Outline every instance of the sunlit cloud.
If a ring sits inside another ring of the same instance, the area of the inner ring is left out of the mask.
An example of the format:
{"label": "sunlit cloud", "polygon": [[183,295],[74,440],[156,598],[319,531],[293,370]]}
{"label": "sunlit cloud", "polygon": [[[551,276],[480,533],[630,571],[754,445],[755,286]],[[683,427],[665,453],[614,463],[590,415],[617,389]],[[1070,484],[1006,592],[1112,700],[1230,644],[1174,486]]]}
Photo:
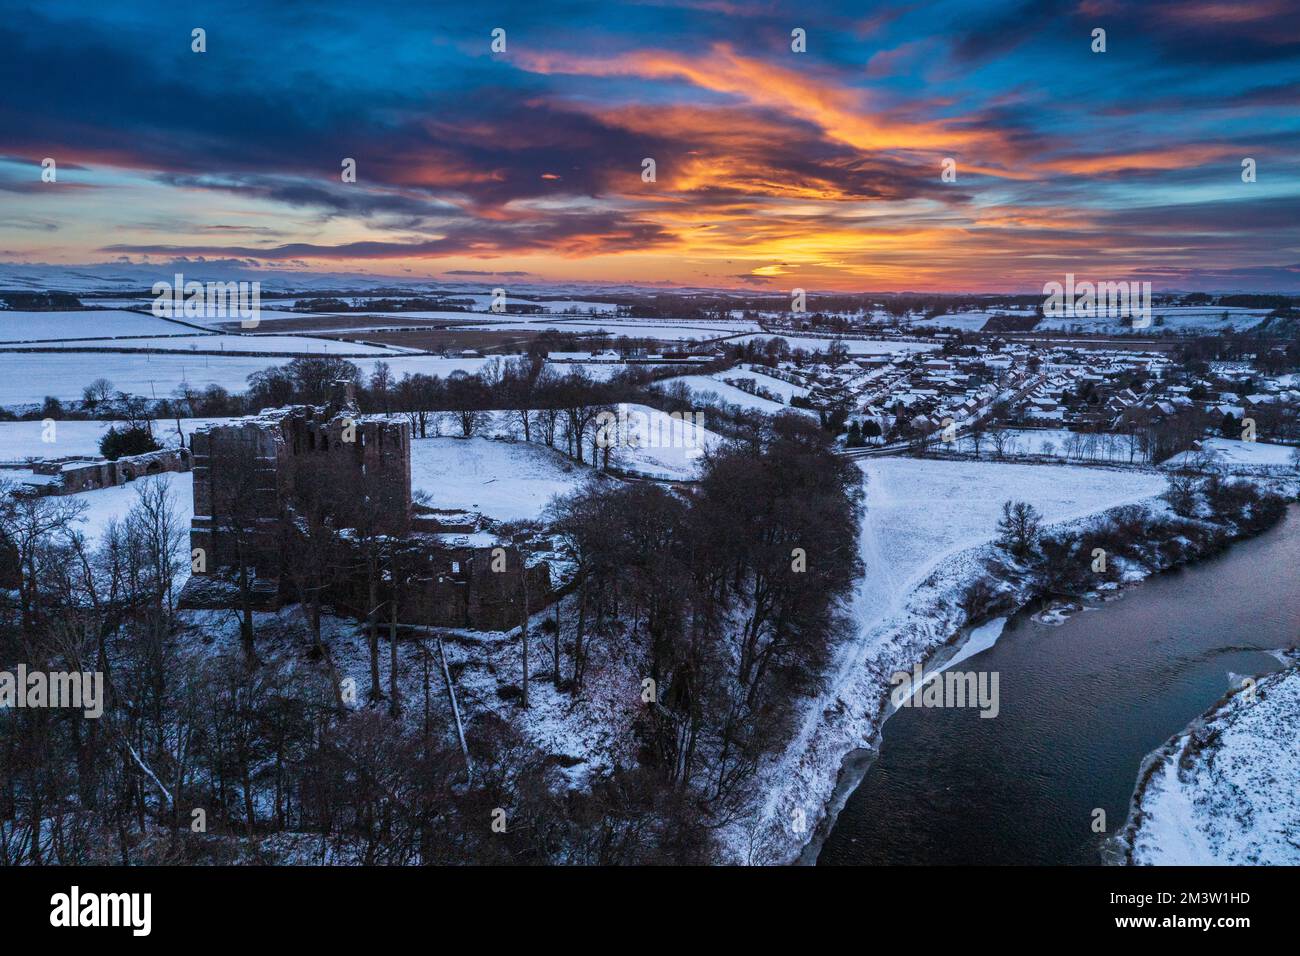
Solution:
{"label": "sunlit cloud", "polygon": [[[703,1],[608,7],[594,4],[564,32],[522,7],[493,11],[512,30],[509,54],[492,56],[478,18],[412,4],[378,10],[348,33],[334,17],[313,25],[291,16],[300,50],[329,49],[335,57],[279,56],[259,45],[216,43],[202,60],[174,41],[177,18],[146,16],[131,3],[72,21],[41,8],[0,26],[0,83],[23,94],[0,99],[0,245],[10,259],[69,263],[195,257],[312,269],[475,276],[526,274],[534,280],[909,289],[1031,288],[1065,267],[1122,276],[1248,276],[1293,284],[1300,232],[1295,63],[1300,62],[1296,16],[1282,1],[1042,5],[1023,15],[977,3],[897,4],[877,10]],[[241,7],[223,13],[224,29],[245,36],[285,29],[284,12]],[[1105,57],[1089,53],[1087,24],[1103,16],[1113,39]],[[808,53],[789,50],[789,24],[809,26]],[[41,182],[40,161],[51,155],[61,164],[58,185]],[[1244,156],[1259,162],[1258,182],[1246,184],[1238,174]],[[357,183],[339,180],[341,158],[357,160]],[[642,178],[645,158],[654,159],[654,180]]]}

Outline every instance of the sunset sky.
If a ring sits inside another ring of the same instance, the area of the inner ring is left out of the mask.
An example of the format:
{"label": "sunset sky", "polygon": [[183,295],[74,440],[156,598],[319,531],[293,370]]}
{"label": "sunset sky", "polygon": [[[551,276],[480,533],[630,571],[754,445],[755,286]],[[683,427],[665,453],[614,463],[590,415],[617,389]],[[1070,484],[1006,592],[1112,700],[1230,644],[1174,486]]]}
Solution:
{"label": "sunset sky", "polygon": [[[135,3],[0,3],[0,262],[65,264],[127,261],[165,266],[177,259],[236,260],[258,268],[387,274],[410,278],[661,284],[783,290],[1035,291],[1068,272],[1097,279],[1150,278],[1158,288],[1300,290],[1300,5],[1291,0],[1214,0],[1186,3],[746,3],[730,0],[624,3]],[[343,158],[356,158],[358,183],[339,181]],[[207,30],[207,53],[191,53],[192,28]],[[42,158],[57,161],[57,183],[41,182]],[[791,52],[792,29],[806,30],[807,53]],[[490,51],[492,29],[506,30],[506,53]],[[1095,27],[1106,29],[1106,53],[1090,52]],[[1242,182],[1244,157],[1257,161],[1257,182]],[[642,159],[655,159],[657,182],[642,181]],[[943,159],[956,161],[956,183],[941,181]]]}

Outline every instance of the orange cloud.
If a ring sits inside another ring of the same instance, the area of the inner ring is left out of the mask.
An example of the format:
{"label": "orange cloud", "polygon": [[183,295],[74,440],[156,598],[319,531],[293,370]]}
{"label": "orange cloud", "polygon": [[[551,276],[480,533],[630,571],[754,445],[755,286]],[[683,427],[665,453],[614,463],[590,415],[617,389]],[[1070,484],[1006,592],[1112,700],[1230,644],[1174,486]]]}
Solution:
{"label": "orange cloud", "polygon": [[1167,147],[1122,153],[1077,154],[1039,162],[1038,167],[1054,171],[1082,175],[1095,175],[1134,170],[1165,170],[1189,168],[1218,160],[1242,155],[1240,147],[1212,145],[1176,145]]}
{"label": "orange cloud", "polygon": [[832,139],[864,151],[949,151],[966,150],[992,158],[1009,152],[1003,136],[994,129],[964,128],[944,120],[909,121],[883,111],[865,92],[835,83],[832,78],[786,67],[736,52],[729,43],[714,43],[706,56],[692,57],[663,50],[633,51],[614,57],[589,57],[564,54],[522,53],[514,60],[522,69],[539,74],[569,74],[600,77],[631,76],[646,79],[678,79],[708,91],[735,96],[756,107],[774,109],[814,124]]}

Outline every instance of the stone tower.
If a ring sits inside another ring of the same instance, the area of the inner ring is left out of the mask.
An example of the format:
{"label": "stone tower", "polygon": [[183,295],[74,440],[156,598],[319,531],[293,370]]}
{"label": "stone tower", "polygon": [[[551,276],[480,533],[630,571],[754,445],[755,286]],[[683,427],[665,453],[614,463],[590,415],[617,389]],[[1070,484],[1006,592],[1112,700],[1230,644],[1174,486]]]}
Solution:
{"label": "stone tower", "polygon": [[191,531],[191,548],[203,554],[201,575],[238,566],[240,549],[259,578],[278,577],[283,567],[282,538],[283,522],[313,509],[337,528],[363,528],[373,533],[404,535],[409,531],[411,515],[410,425],[403,417],[359,416],[349,383],[336,383],[336,393],[327,406],[294,406],[265,411],[259,415],[197,430],[191,439],[194,473],[194,516]]}

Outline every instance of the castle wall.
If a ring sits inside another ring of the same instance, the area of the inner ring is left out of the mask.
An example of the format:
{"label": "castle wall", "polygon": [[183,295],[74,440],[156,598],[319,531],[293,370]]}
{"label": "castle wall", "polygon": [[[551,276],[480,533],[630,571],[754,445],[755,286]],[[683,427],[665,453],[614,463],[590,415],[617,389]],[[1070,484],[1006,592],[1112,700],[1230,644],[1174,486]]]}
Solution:
{"label": "castle wall", "polygon": [[65,495],[117,486],[147,475],[168,472],[184,472],[190,470],[191,462],[189,450],[183,449],[162,449],[110,461],[103,458],[74,458],[52,459],[32,462],[30,467],[35,474],[57,476],[59,481],[40,486],[40,493],[47,495]]}
{"label": "castle wall", "polygon": [[[411,430],[406,419],[377,417],[361,419],[349,402],[342,407],[297,406],[273,410],[256,417],[197,430],[192,437],[194,511],[190,547],[203,551],[204,561],[192,581],[194,607],[224,600],[219,578],[238,566],[241,539],[262,590],[278,588],[280,599],[292,599],[285,591],[284,521],[310,512],[338,527],[404,539],[400,573],[408,582],[398,600],[401,623],[448,627],[505,630],[518,626],[523,616],[526,580],[529,610],[543,608],[552,595],[549,569],[545,563],[523,570],[519,548],[507,545],[504,570],[493,570],[493,547],[448,547],[432,536],[412,535]],[[364,618],[371,601],[364,575],[355,573],[332,586],[324,599],[341,613]],[[380,600],[390,597],[384,584]]]}

